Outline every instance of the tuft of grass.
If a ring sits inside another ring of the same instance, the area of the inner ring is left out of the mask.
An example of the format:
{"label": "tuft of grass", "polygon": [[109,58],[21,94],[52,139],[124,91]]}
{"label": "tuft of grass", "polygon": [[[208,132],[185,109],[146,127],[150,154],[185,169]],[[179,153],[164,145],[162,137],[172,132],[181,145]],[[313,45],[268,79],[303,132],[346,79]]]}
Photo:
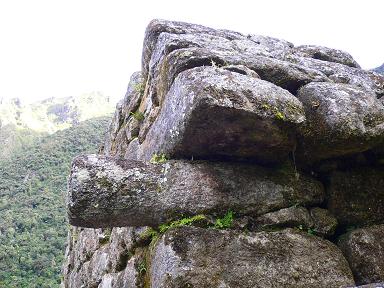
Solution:
{"label": "tuft of grass", "polygon": [[145,118],[144,114],[143,113],[139,111],[134,111],[136,112],[130,112],[130,116],[131,114],[133,118],[140,122],[144,120]]}
{"label": "tuft of grass", "polygon": [[218,229],[223,229],[230,228],[232,225],[234,218],[234,216],[233,211],[229,210],[228,211],[222,218],[217,218],[215,222],[214,227]]}
{"label": "tuft of grass", "polygon": [[144,259],[138,266],[138,267],[137,271],[138,269],[139,274],[142,274],[146,272],[147,271],[147,267],[146,262]]}
{"label": "tuft of grass", "polygon": [[144,96],[145,88],[145,83],[143,82],[139,82],[141,83],[136,83],[134,86],[134,90],[142,96],[143,94]]}
{"label": "tuft of grass", "polygon": [[316,235],[316,233],[315,229],[314,229],[310,227],[306,229],[305,228],[303,225],[299,225],[299,226],[295,228],[303,232],[307,232],[307,234],[312,235]]}
{"label": "tuft of grass", "polygon": [[159,237],[159,232],[152,228],[148,228],[141,236],[140,234],[140,239],[150,241],[150,243],[152,243],[156,242]]}
{"label": "tuft of grass", "polygon": [[168,224],[161,224],[159,227],[159,229],[160,233],[164,233],[170,229],[185,226],[189,226],[195,222],[201,221],[206,219],[206,216],[201,214],[190,217],[185,218],[181,218],[183,219],[173,221]]}
{"label": "tuft of grass", "polygon": [[150,163],[155,164],[161,164],[166,162],[166,160],[167,162],[166,155],[162,153],[163,154],[159,154],[155,153],[156,154],[153,154],[150,160]]}

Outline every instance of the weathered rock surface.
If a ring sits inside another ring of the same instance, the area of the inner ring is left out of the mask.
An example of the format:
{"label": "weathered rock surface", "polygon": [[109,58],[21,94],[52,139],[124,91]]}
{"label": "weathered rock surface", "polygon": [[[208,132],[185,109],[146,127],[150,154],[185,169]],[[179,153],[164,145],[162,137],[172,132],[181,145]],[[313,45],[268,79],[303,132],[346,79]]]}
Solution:
{"label": "weathered rock surface", "polygon": [[[358,284],[374,281],[373,287],[383,281],[382,225],[355,230],[341,238],[340,245],[349,263],[334,244],[317,236],[336,239],[348,229],[384,223],[384,173],[384,76],[371,71],[362,70],[350,54],[336,49],[308,45],[296,47],[288,41],[257,35],[248,35],[186,23],[155,20],[148,25],[143,46],[142,71],[132,75],[125,98],[118,104],[103,149],[104,156],[89,155],[76,158],[72,168],[67,202],[70,224],[87,227],[110,227],[106,229],[71,228],[64,268],[64,287],[294,287],[352,287],[354,283],[349,265],[353,271]],[[206,214],[205,220],[194,224],[205,228],[183,227],[164,231],[157,226],[172,220],[180,220],[164,226],[180,223],[197,214]],[[226,231],[208,228],[225,222]],[[153,226],[140,229],[117,226]],[[326,186],[325,192],[322,184],[311,177],[318,177]]]}
{"label": "weathered rock surface", "polygon": [[339,50],[326,47],[309,45],[302,45],[294,48],[295,52],[300,56],[312,58],[321,60],[329,62],[333,62],[343,64],[352,67],[356,68],[360,68],[359,64],[357,63],[349,53]]}
{"label": "weathered rock surface", "polygon": [[329,81],[324,73],[307,67],[286,61],[278,57],[276,58],[269,52],[269,48],[255,42],[247,38],[235,40],[229,40],[220,36],[215,36],[204,34],[176,34],[162,33],[159,37],[151,58],[148,77],[149,93],[152,99],[156,104],[160,103],[168,91],[175,78],[182,72],[186,70],[201,66],[208,66],[225,67],[229,65],[242,65],[257,72],[262,78],[286,89],[293,93],[301,86],[313,81]]}
{"label": "weathered rock surface", "polygon": [[374,93],[361,88],[345,84],[323,83],[311,83],[301,88],[297,96],[304,105],[307,120],[301,131],[303,139],[301,145],[298,149],[298,154],[308,160],[318,160],[361,152],[373,147],[384,140],[384,106],[376,97]]}
{"label": "weathered rock surface", "polygon": [[315,208],[310,209],[310,213],[313,223],[313,227],[311,227],[316,235],[319,235],[325,237],[329,237],[333,235],[334,234],[338,224],[337,220],[328,210],[317,207],[313,207]]}
{"label": "weathered rock surface", "polygon": [[168,231],[158,242],[152,253],[151,267],[150,271],[151,287],[264,287],[345,287],[354,285],[352,274],[345,259],[337,247],[329,241],[289,229],[277,232],[262,232],[245,234],[227,231],[187,227]]}
{"label": "weathered rock surface", "polygon": [[337,219],[341,225],[350,226],[356,226],[380,223],[384,223],[384,171],[379,169],[375,169],[364,167],[349,171],[335,171],[330,177],[330,182],[327,190],[328,196],[328,209]]}
{"label": "weathered rock surface", "polygon": [[139,150],[142,155],[139,159],[149,160],[154,153],[163,153],[173,158],[209,158],[220,157],[243,159],[253,159],[263,162],[276,162],[287,157],[296,145],[293,133],[288,132],[305,120],[303,108],[300,102],[290,93],[268,82],[223,69],[207,67],[200,67],[183,72],[176,79],[164,102],[160,113],[156,120],[153,124]]}
{"label": "weathered rock surface", "polygon": [[144,88],[143,79],[140,72],[136,72],[131,77],[125,97],[117,104],[115,113],[111,122],[104,145],[104,153],[107,155],[123,155],[125,154],[129,143],[138,136],[138,130],[132,129],[132,125],[138,124],[138,120],[134,116],[139,117],[140,113],[138,110]]}
{"label": "weathered rock surface", "polygon": [[357,284],[365,284],[383,281],[384,277],[384,225],[376,225],[370,227],[358,229],[340,237],[339,246],[349,263],[354,275]]}
{"label": "weathered rock surface", "polygon": [[298,227],[309,228],[313,226],[313,221],[307,209],[303,207],[292,206],[287,208],[281,209],[277,211],[267,213],[263,215],[256,218],[255,220],[251,221],[249,227],[251,231],[255,231],[272,230],[277,228],[286,227]]}
{"label": "weathered rock surface", "polygon": [[294,206],[285,208],[272,212],[267,213],[255,218],[243,217],[245,218],[236,219],[234,225],[235,228],[246,229],[250,231],[272,231],[278,229],[290,227],[305,231],[309,233],[324,237],[329,237],[333,235],[338,224],[336,218],[331,215],[328,210],[317,207],[311,208],[310,211],[304,207]]}
{"label": "weathered rock surface", "polygon": [[104,229],[72,228],[69,234],[68,246],[67,248],[65,262],[63,267],[64,287],[97,287],[134,288],[143,286],[143,271],[140,271],[140,265],[145,262],[145,250],[143,247],[143,236],[146,232],[146,228],[135,228],[124,227],[122,228]]}
{"label": "weathered rock surface", "polygon": [[177,161],[169,161],[163,164],[147,164],[135,161],[120,160],[96,155],[78,156],[74,161],[72,166],[67,203],[69,220],[72,225],[87,227],[138,226],[149,226],[156,227],[160,224],[184,215],[209,214],[223,214],[228,210],[232,210],[239,215],[257,216],[275,210],[299,204],[304,205],[315,205],[323,202],[324,192],[321,183],[304,175],[297,179],[294,174],[280,173],[253,165],[242,164]]}
{"label": "weathered rock surface", "polygon": [[[107,154],[117,155],[132,159],[149,160],[154,152],[163,153],[160,149],[164,148],[173,157],[197,158],[230,157],[234,159],[253,158],[262,163],[280,161],[295,148],[297,126],[303,126],[299,140],[304,145],[298,153],[304,155],[303,162],[309,162],[361,152],[375,147],[383,141],[383,102],[375,99],[384,95],[384,77],[374,72],[362,70],[349,54],[340,50],[308,45],[295,47],[289,42],[264,36],[242,34],[225,30],[217,30],[187,23],[153,20],[147,28],[143,51],[143,77],[135,76],[128,90],[122,106],[135,107],[135,109],[118,109],[120,116],[114,121],[120,128],[115,132],[105,150]],[[266,99],[261,95],[268,95],[272,83],[296,95],[298,89],[308,84],[299,95],[300,102],[276,94],[288,95],[274,88],[270,100],[276,99],[281,102],[261,106],[277,116],[278,123],[270,124],[272,119],[258,113],[258,105]],[[210,139],[205,135],[185,135],[189,131],[201,133],[201,129],[208,134],[212,131],[218,131]],[[307,121],[298,121],[298,115],[302,113],[300,100],[305,104]],[[188,147],[179,143],[175,148],[171,148],[184,138],[196,141]],[[211,122],[205,113],[215,118],[219,109],[222,119]],[[258,117],[260,126],[252,125],[254,117]],[[280,105],[290,110],[282,113]],[[198,116],[204,120],[188,121]],[[140,93],[135,93],[134,87],[140,87]],[[293,113],[297,115],[293,119],[286,117]],[[155,140],[162,140],[157,148]],[[264,137],[272,130],[271,137]],[[252,137],[255,129],[258,137]],[[258,77],[271,83],[259,81]],[[203,87],[197,90],[200,81]],[[261,154],[254,150],[265,150]],[[218,126],[220,120],[226,120]],[[231,127],[223,132],[226,126]],[[202,149],[206,145],[209,149]]]}
{"label": "weathered rock surface", "polygon": [[161,33],[184,34],[197,34],[202,33],[215,36],[219,36],[225,39],[232,40],[245,38],[242,34],[237,32],[226,30],[217,30],[207,27],[199,25],[183,22],[170,21],[155,19],[150,22],[146,29],[145,34],[143,47],[142,64],[142,70],[145,76],[147,76],[149,63],[154,49],[158,41],[158,38]]}
{"label": "weathered rock surface", "polygon": [[323,73],[331,82],[348,84],[368,90],[371,90],[376,93],[377,98],[383,97],[384,93],[384,76],[374,72],[351,67],[334,62],[324,61],[317,59],[299,56],[295,54],[290,54],[286,56],[286,60],[299,66],[319,72]]}

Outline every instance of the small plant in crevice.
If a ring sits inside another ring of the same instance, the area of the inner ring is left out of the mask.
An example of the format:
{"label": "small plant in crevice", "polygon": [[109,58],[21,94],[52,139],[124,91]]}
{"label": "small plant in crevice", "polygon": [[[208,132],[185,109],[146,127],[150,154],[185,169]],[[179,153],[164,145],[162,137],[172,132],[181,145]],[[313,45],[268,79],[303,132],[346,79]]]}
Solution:
{"label": "small plant in crevice", "polygon": [[138,111],[132,112],[130,112],[130,114],[133,118],[139,122],[142,122],[145,118],[144,114],[141,112],[137,110]]}
{"label": "small plant in crevice", "polygon": [[155,164],[161,164],[166,162],[167,160],[166,155],[162,153],[163,154],[159,154],[155,153],[156,154],[153,154],[150,160],[150,163]]}
{"label": "small plant in crevice", "polygon": [[229,228],[231,227],[233,223],[234,217],[233,211],[229,210],[228,210],[226,214],[221,218],[217,218],[214,225],[214,228],[220,229],[224,229]]}
{"label": "small plant in crevice", "polygon": [[221,229],[226,229],[231,228],[234,220],[234,214],[232,210],[228,210],[226,214],[221,218],[212,219],[205,215],[201,214],[195,215],[190,217],[186,217],[166,223],[159,225],[157,229],[149,228],[144,232],[140,236],[140,240],[145,246],[148,245],[153,246],[160,237],[165,233],[171,229],[178,228],[186,226],[191,226],[193,225],[206,228]]}
{"label": "small plant in crevice", "polygon": [[139,273],[140,274],[144,274],[147,270],[147,268],[146,261],[144,260],[138,265],[137,269]]}
{"label": "small plant in crevice", "polygon": [[133,88],[134,88],[134,90],[142,96],[143,94],[144,96],[145,88],[145,83],[143,82],[138,82],[140,83],[136,83]]}
{"label": "small plant in crevice", "polygon": [[103,244],[107,244],[110,240],[112,231],[111,230],[110,228],[107,228],[103,230],[103,235],[100,237],[99,242],[99,243],[103,245]]}
{"label": "small plant in crevice", "polygon": [[126,268],[128,261],[133,255],[133,254],[131,251],[125,250],[123,252],[119,254],[115,269],[118,272],[122,271]]}
{"label": "small plant in crevice", "polygon": [[312,228],[308,228],[307,231],[307,233],[311,235],[315,235],[315,230]]}
{"label": "small plant in crevice", "polygon": [[145,232],[140,235],[140,238],[141,240],[151,244],[155,242],[156,242],[159,237],[159,232],[152,228],[148,228]]}
{"label": "small plant in crevice", "polygon": [[173,228],[185,226],[189,226],[196,222],[206,220],[206,216],[201,214],[190,217],[185,218],[181,218],[183,219],[173,221],[167,224],[161,224],[159,227],[159,229],[160,233],[164,233],[170,229]]}
{"label": "small plant in crevice", "polygon": [[295,228],[303,232],[307,232],[307,234],[312,235],[316,235],[316,232],[314,228],[311,227],[307,228],[306,228],[302,225],[300,225]]}

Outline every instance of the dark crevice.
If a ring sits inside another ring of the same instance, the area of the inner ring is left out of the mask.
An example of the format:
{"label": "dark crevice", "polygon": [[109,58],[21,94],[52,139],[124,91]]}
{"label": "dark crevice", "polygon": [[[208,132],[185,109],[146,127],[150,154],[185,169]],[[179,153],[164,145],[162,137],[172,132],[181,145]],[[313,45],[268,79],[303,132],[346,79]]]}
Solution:
{"label": "dark crevice", "polygon": [[201,58],[197,58],[187,59],[189,60],[183,64],[185,65],[179,65],[180,69],[179,69],[174,73],[173,78],[174,80],[177,76],[177,75],[184,71],[198,67],[205,66],[215,66],[220,67],[226,65],[225,61],[223,59],[216,57],[203,57]]}
{"label": "dark crevice", "polygon": [[326,55],[320,52],[315,52],[312,57],[314,59],[322,60],[323,61],[331,62],[333,61],[329,61],[329,57]]}
{"label": "dark crevice", "polygon": [[164,54],[167,55],[176,50],[189,48],[196,47],[200,47],[193,43],[185,41],[180,41],[176,43],[172,43],[166,46]]}
{"label": "dark crevice", "polygon": [[100,279],[95,282],[93,283],[90,283],[88,287],[91,288],[98,288],[100,283],[101,283],[102,280]]}
{"label": "dark crevice", "polygon": [[119,259],[118,257],[116,268],[116,272],[119,272],[125,270],[126,267],[129,260],[133,255],[131,252],[125,249],[122,253],[119,254]]}
{"label": "dark crevice", "polygon": [[[227,63],[222,59],[218,57],[208,57],[203,56],[205,57],[195,58],[189,58],[183,63],[179,63],[179,65],[175,65],[176,69],[176,70],[170,72],[170,81],[168,85],[167,90],[171,87],[174,81],[179,74],[183,72],[194,68],[208,66],[221,67],[227,65]],[[156,96],[155,99],[154,103],[158,105],[159,101]]]}
{"label": "dark crevice", "polygon": [[229,67],[224,69],[226,69],[226,70],[237,73],[244,75],[248,75],[243,69],[236,67]]}
{"label": "dark crevice", "polygon": [[269,70],[263,69],[259,69],[255,67],[248,67],[259,75],[261,79],[274,84],[286,90],[287,90],[292,94],[296,96],[299,89],[303,86],[311,82],[309,81],[311,80],[306,80],[290,79],[290,75],[281,73],[281,71]]}

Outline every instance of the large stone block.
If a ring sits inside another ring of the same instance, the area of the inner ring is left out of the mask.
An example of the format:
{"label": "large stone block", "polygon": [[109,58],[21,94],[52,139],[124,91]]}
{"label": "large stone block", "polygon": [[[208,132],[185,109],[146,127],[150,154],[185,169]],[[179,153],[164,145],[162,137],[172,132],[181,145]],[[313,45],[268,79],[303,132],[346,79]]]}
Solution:
{"label": "large stone block", "polygon": [[301,86],[313,81],[330,81],[324,73],[315,69],[273,57],[269,49],[263,45],[255,43],[248,39],[232,41],[217,37],[202,34],[196,35],[184,35],[162,34],[151,59],[148,81],[151,87],[151,93],[157,94],[158,102],[164,97],[172,83],[179,73],[192,68],[203,66],[217,66],[224,67],[230,65],[243,65],[253,70],[259,74],[263,80],[268,81],[289,91],[294,94]]}
{"label": "large stone block", "polygon": [[151,127],[140,147],[139,154],[141,159],[149,160],[154,153],[163,153],[172,158],[202,159],[215,158],[255,160],[261,162],[277,162],[283,160],[293,151],[295,146],[295,130],[305,119],[302,105],[294,96],[287,91],[266,81],[218,68],[208,67],[201,67],[185,71],[177,77],[165,99],[159,115]]}
{"label": "large stone block", "polygon": [[321,183],[311,178],[304,176],[296,177],[295,173],[283,173],[252,165],[231,163],[214,163],[199,161],[169,161],[163,164],[147,164],[137,161],[121,160],[93,155],[77,157],[72,164],[67,203],[69,221],[71,225],[87,227],[140,226],[154,226],[185,215],[207,214],[220,215],[231,209],[238,215],[258,216],[268,212],[295,205],[315,205],[323,202],[324,192]]}
{"label": "large stone block", "polygon": [[336,170],[330,177],[330,182],[327,191],[328,197],[328,208],[338,220],[341,225],[350,226],[357,226],[384,222],[384,171],[380,169],[364,168],[360,168],[354,170],[342,172]]}
{"label": "large stone block", "polygon": [[338,245],[343,252],[350,265],[355,277],[356,282],[358,285],[384,281],[384,225],[376,225],[370,227],[358,229],[341,236],[340,240]]}
{"label": "large stone block", "polygon": [[338,63],[320,60],[314,58],[302,57],[295,54],[288,54],[285,58],[285,60],[296,64],[302,67],[306,67],[308,69],[312,69],[327,76],[332,82],[339,83],[349,84],[358,87],[363,88],[369,91],[375,92],[378,98],[384,95],[384,76],[374,72],[356,68],[351,67]]}
{"label": "large stone block", "polygon": [[254,219],[246,217],[242,219],[235,219],[234,225],[242,229],[247,229],[251,231],[269,231],[288,227],[293,228],[298,228],[301,230],[306,231],[312,234],[324,237],[329,237],[333,235],[338,225],[336,218],[331,215],[328,210],[317,207],[311,208],[309,212],[305,207],[291,206],[292,207],[285,208],[264,214]]}
{"label": "large stone block", "polygon": [[294,47],[294,53],[304,57],[307,57],[321,60],[329,62],[333,62],[338,63],[352,67],[356,68],[360,68],[359,64],[357,63],[349,53],[336,49],[332,49],[327,47],[311,45],[302,45],[300,46]]}
{"label": "large stone block", "polygon": [[361,88],[347,84],[325,83],[310,83],[300,89],[298,97],[305,107],[306,121],[301,130],[302,139],[301,144],[298,148],[298,155],[306,160],[313,161],[361,152],[370,149],[384,140],[384,106],[376,97],[374,92]]}
{"label": "large stone block", "polygon": [[238,32],[231,31],[227,30],[218,29],[214,29],[200,25],[183,22],[171,21],[156,19],[150,22],[146,29],[145,34],[143,47],[142,60],[142,69],[145,79],[148,74],[148,68],[152,54],[158,41],[158,37],[163,33],[182,34],[197,34],[201,33],[205,34],[219,37],[230,40],[243,39],[247,37]]}
{"label": "large stone block", "polygon": [[258,287],[262,288],[275,287],[293,287],[297,288],[326,287],[345,287],[354,285],[353,276],[346,260],[337,246],[326,240],[290,229],[275,232],[243,233],[188,227],[169,231],[160,239],[153,250],[150,273],[151,287],[199,287],[203,288],[234,287]]}

